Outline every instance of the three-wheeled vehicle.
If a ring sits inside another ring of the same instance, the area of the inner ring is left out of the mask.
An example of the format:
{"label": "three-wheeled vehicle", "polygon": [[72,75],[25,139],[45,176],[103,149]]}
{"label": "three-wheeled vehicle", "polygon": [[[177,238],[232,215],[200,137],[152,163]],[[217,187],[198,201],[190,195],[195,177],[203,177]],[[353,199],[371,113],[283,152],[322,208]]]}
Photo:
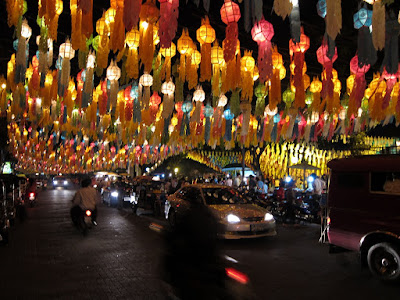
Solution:
{"label": "three-wheeled vehicle", "polygon": [[400,155],[376,155],[332,160],[327,164],[331,171],[328,194],[328,209],[327,228],[329,243],[334,246],[360,252],[362,263],[369,266],[370,271],[379,278],[386,281],[400,281]]}

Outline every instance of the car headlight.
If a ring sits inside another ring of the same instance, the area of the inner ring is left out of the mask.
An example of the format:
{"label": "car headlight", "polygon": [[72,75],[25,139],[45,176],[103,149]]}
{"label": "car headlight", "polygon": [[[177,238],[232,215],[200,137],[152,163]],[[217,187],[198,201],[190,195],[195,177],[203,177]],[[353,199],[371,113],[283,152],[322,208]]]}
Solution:
{"label": "car headlight", "polygon": [[240,222],[240,218],[238,216],[231,214],[230,213],[227,217],[227,220],[228,222],[233,224],[238,223]]}
{"label": "car headlight", "polygon": [[52,182],[56,185],[59,183],[57,182],[59,181],[55,180]]}
{"label": "car headlight", "polygon": [[111,194],[111,196],[117,198],[118,196],[118,192],[117,191],[113,191]]}
{"label": "car headlight", "polygon": [[69,182],[65,180],[64,183],[64,185],[67,185],[68,183]]}
{"label": "car headlight", "polygon": [[274,218],[272,214],[270,213],[266,213],[264,217],[265,222],[266,221],[270,221],[274,220]]}

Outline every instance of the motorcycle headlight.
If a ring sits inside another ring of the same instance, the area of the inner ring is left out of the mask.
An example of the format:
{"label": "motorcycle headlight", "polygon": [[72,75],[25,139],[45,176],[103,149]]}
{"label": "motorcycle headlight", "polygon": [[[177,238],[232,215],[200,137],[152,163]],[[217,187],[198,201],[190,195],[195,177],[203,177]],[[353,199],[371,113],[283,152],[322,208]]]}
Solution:
{"label": "motorcycle headlight", "polygon": [[227,221],[232,224],[238,223],[240,222],[240,218],[237,216],[233,214],[229,214],[227,217]]}
{"label": "motorcycle headlight", "polygon": [[111,194],[111,196],[117,198],[118,196],[118,192],[117,191],[113,191]]}
{"label": "motorcycle headlight", "polygon": [[264,217],[265,222],[266,221],[270,221],[274,220],[274,218],[272,214],[268,213],[266,213]]}
{"label": "motorcycle headlight", "polygon": [[69,182],[65,180],[64,183],[64,185],[67,185],[68,183]]}

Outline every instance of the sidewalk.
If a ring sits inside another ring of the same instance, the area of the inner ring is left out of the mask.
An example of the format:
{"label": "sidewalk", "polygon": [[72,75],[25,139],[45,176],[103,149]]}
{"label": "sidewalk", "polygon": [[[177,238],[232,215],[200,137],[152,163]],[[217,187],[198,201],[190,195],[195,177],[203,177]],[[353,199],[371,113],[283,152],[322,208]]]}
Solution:
{"label": "sidewalk", "polygon": [[159,277],[160,271],[159,267],[162,248],[162,238],[149,228],[150,219],[136,216],[125,210],[121,211],[100,205],[99,209],[98,226],[90,230],[87,237],[83,237],[72,225],[69,216],[70,201],[75,191],[67,190],[48,190],[39,194],[38,206],[28,209],[29,220],[22,224],[18,223],[11,229],[9,246],[0,246],[0,287],[1,299],[163,299]]}

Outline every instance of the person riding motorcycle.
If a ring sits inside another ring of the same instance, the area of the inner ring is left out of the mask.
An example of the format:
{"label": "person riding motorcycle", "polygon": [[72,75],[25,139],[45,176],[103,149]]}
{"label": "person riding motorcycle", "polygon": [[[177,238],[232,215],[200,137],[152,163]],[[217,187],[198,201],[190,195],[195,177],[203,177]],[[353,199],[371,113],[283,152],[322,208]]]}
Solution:
{"label": "person riding motorcycle", "polygon": [[100,200],[100,196],[97,190],[91,185],[92,181],[90,178],[86,178],[81,181],[81,187],[75,194],[72,200],[73,206],[71,209],[71,217],[75,225],[77,224],[80,217],[83,216],[85,210],[87,209],[91,210],[92,214],[92,223],[97,226],[97,204]]}

